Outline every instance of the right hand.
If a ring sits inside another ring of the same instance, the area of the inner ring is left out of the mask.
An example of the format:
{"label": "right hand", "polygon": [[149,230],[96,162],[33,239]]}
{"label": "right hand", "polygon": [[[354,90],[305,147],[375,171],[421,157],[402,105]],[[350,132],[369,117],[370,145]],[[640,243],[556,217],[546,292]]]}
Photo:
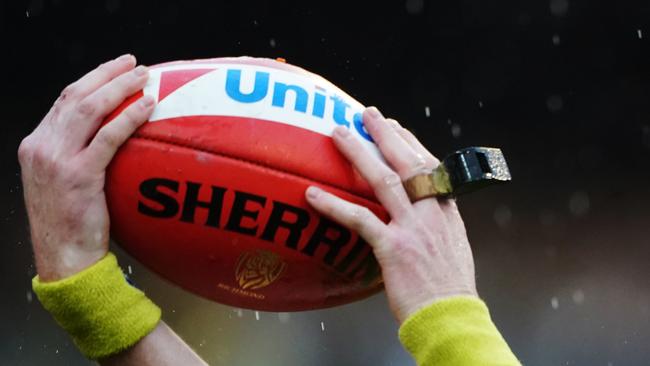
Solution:
{"label": "right hand", "polygon": [[386,209],[392,218],[387,225],[366,208],[350,202],[315,187],[310,187],[306,193],[307,200],[316,210],[345,226],[357,232],[370,244],[381,267],[387,296],[392,312],[401,323],[418,310],[436,301],[455,296],[477,296],[474,263],[464,224],[454,200],[429,198],[410,203],[402,182],[415,175],[430,172],[441,163],[410,132],[403,128],[394,120],[384,118],[375,107],[367,108],[363,115],[364,125],[376,143],[387,163],[371,153],[343,127],[337,127],[333,135],[333,141],[339,150],[371,185],[379,201]]}
{"label": "right hand", "polygon": [[65,88],[50,110],[33,132],[22,141],[18,150],[26,207],[28,215],[37,271],[41,281],[53,281],[70,276],[90,266],[105,256],[108,250],[109,236],[109,217],[104,191],[105,170],[118,149],[143,122],[147,121],[154,107],[154,100],[148,96],[142,97],[119,114],[114,120],[100,128],[103,119],[127,98],[143,88],[148,78],[147,69],[143,66],[134,69],[137,60],[131,55],[124,55],[114,60],[108,61]]}

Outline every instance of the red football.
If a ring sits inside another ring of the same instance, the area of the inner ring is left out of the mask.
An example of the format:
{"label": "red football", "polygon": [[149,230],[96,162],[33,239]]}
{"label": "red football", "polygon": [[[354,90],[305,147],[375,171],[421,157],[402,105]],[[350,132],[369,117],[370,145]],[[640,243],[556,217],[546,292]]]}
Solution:
{"label": "red football", "polygon": [[366,206],[385,221],[388,217],[367,184],[336,149],[329,136],[337,125],[345,125],[372,153],[379,154],[361,122],[362,105],[325,79],[298,67],[274,60],[244,57],[174,62],[150,67],[150,79],[142,92],[129,99],[109,117],[107,121],[144,93],[153,96],[158,103],[150,120],[133,135],[116,155],[107,173],[106,189],[113,238],[134,257],[161,276],[194,293],[223,304],[266,311],[293,311],[323,308],[347,303],[367,297],[382,288],[381,272],[369,246],[353,232],[317,214],[305,201],[304,192],[309,185],[316,185],[345,199]]}

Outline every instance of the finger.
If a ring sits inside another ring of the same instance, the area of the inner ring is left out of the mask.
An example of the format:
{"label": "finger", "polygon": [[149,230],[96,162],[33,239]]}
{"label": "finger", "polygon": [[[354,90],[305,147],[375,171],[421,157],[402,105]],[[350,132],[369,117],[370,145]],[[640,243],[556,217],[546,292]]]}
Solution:
{"label": "finger", "polygon": [[351,134],[347,128],[340,126],[335,129],[332,137],[336,146],[342,154],[346,157],[362,176],[371,186],[380,203],[386,208],[392,219],[399,221],[408,220],[412,213],[412,207],[404,189],[400,177],[376,156],[372,154],[355,138]]}
{"label": "finger", "polygon": [[102,86],[79,102],[76,109],[77,116],[69,126],[74,132],[73,134],[78,143],[85,144],[92,135],[96,132],[97,128],[104,117],[116,108],[128,97],[134,94],[145,86],[148,76],[147,68],[143,66],[138,67],[115,78]]}
{"label": "finger", "polygon": [[87,158],[90,166],[100,171],[105,170],[108,165],[119,148],[133,133],[139,127],[147,120],[153,110],[154,102],[153,98],[149,96],[143,96],[124,110],[112,121],[102,127],[97,133],[86,150]]}
{"label": "finger", "polygon": [[[384,117],[372,106],[368,111],[371,115],[367,125],[366,125],[375,141],[382,141],[380,147],[388,160],[389,155],[393,165],[397,167],[401,166],[402,168],[400,175],[401,179],[405,180],[417,174],[429,174],[440,163],[417,139],[413,134],[400,126],[398,122],[392,119],[380,120]],[[433,218],[434,222],[443,222],[450,219],[451,215],[447,213],[437,198],[432,197],[413,202],[412,206],[418,217],[428,217]],[[372,115],[375,111],[379,114]],[[376,135],[381,137],[375,139]],[[407,145],[408,149],[404,147]]]}
{"label": "finger", "polygon": [[393,120],[387,120],[382,115],[375,107],[370,107],[365,110],[363,115],[364,125],[388,162],[398,174],[403,181],[416,175],[431,172],[427,168],[426,161],[422,155],[417,153],[397,132],[393,125],[398,123]]}
{"label": "finger", "polygon": [[[459,216],[456,206],[455,200],[450,198],[446,199],[437,199],[434,197],[414,202],[413,205],[416,211],[422,215],[433,217],[437,220],[445,218],[447,222],[456,221]],[[411,147],[414,151],[423,156],[429,172],[439,165],[440,161],[423,146],[413,133],[396,123],[392,126],[398,133]]]}
{"label": "finger", "polygon": [[348,228],[358,233],[365,241],[374,246],[387,236],[388,227],[373,213],[367,208],[347,201],[314,186],[310,186],[306,191],[306,197],[308,202],[315,210]]}
{"label": "finger", "polygon": [[439,165],[439,160],[417,139],[414,134],[407,129],[402,127],[397,122],[392,126],[398,133],[409,145],[416,152],[424,157],[427,166],[433,169]]}
{"label": "finger", "polygon": [[82,99],[117,76],[132,69],[136,65],[136,60],[133,55],[127,54],[102,64],[95,69],[91,71],[75,82],[67,86],[62,92],[57,102],[72,100],[78,100]]}

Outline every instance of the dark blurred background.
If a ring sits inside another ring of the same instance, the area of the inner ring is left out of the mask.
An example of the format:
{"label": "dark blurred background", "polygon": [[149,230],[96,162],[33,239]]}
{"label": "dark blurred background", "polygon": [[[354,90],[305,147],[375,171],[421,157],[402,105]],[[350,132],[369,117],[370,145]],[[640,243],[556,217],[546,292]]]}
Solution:
{"label": "dark blurred background", "polygon": [[[527,365],[650,365],[650,191],[650,1],[576,0],[433,1],[415,0],[362,2],[258,1],[126,1],[3,0],[0,4],[1,122],[0,228],[3,240],[0,249],[0,365],[88,365],[37,301],[29,285],[34,273],[16,155],[17,145],[35,127],[63,87],[100,63],[129,51],[145,64],[184,59],[245,55],[283,58],[329,79],[366,105],[375,105],[413,130],[436,155],[441,156],[463,146],[480,145],[501,147],[508,158],[514,179],[511,185],[490,188],[459,200],[475,254],[480,295],[488,302],[494,319],[518,357]],[[322,311],[295,313],[265,313],[236,309],[199,299],[164,282],[122,253],[121,262],[155,301],[164,308],[164,319],[212,364],[251,365],[413,365],[397,340],[396,327],[382,294],[361,302]]]}

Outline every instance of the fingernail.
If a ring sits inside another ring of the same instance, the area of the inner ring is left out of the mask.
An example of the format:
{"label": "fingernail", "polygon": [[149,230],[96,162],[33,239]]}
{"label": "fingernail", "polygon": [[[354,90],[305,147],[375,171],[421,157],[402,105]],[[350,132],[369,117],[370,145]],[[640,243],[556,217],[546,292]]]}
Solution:
{"label": "fingernail", "polygon": [[340,137],[346,138],[350,136],[350,132],[349,132],[348,128],[347,128],[343,126],[337,126],[334,130],[334,134],[338,135]]}
{"label": "fingernail", "polygon": [[118,61],[122,61],[120,62],[126,61],[134,57],[130,54],[125,54],[115,59]]}
{"label": "fingernail", "polygon": [[380,118],[384,117],[383,116],[379,110],[376,107],[372,106],[368,108],[367,109],[369,116],[376,119]]}
{"label": "fingernail", "polygon": [[148,70],[146,66],[141,65],[137,67],[134,70],[135,75],[139,77],[144,75],[147,74]]}
{"label": "fingernail", "polygon": [[314,199],[318,197],[322,191],[320,188],[314,186],[310,186],[307,190],[307,196],[312,199]]}
{"label": "fingernail", "polygon": [[139,102],[141,107],[142,107],[146,109],[150,108],[154,103],[154,99],[150,96],[146,95],[142,97]]}

